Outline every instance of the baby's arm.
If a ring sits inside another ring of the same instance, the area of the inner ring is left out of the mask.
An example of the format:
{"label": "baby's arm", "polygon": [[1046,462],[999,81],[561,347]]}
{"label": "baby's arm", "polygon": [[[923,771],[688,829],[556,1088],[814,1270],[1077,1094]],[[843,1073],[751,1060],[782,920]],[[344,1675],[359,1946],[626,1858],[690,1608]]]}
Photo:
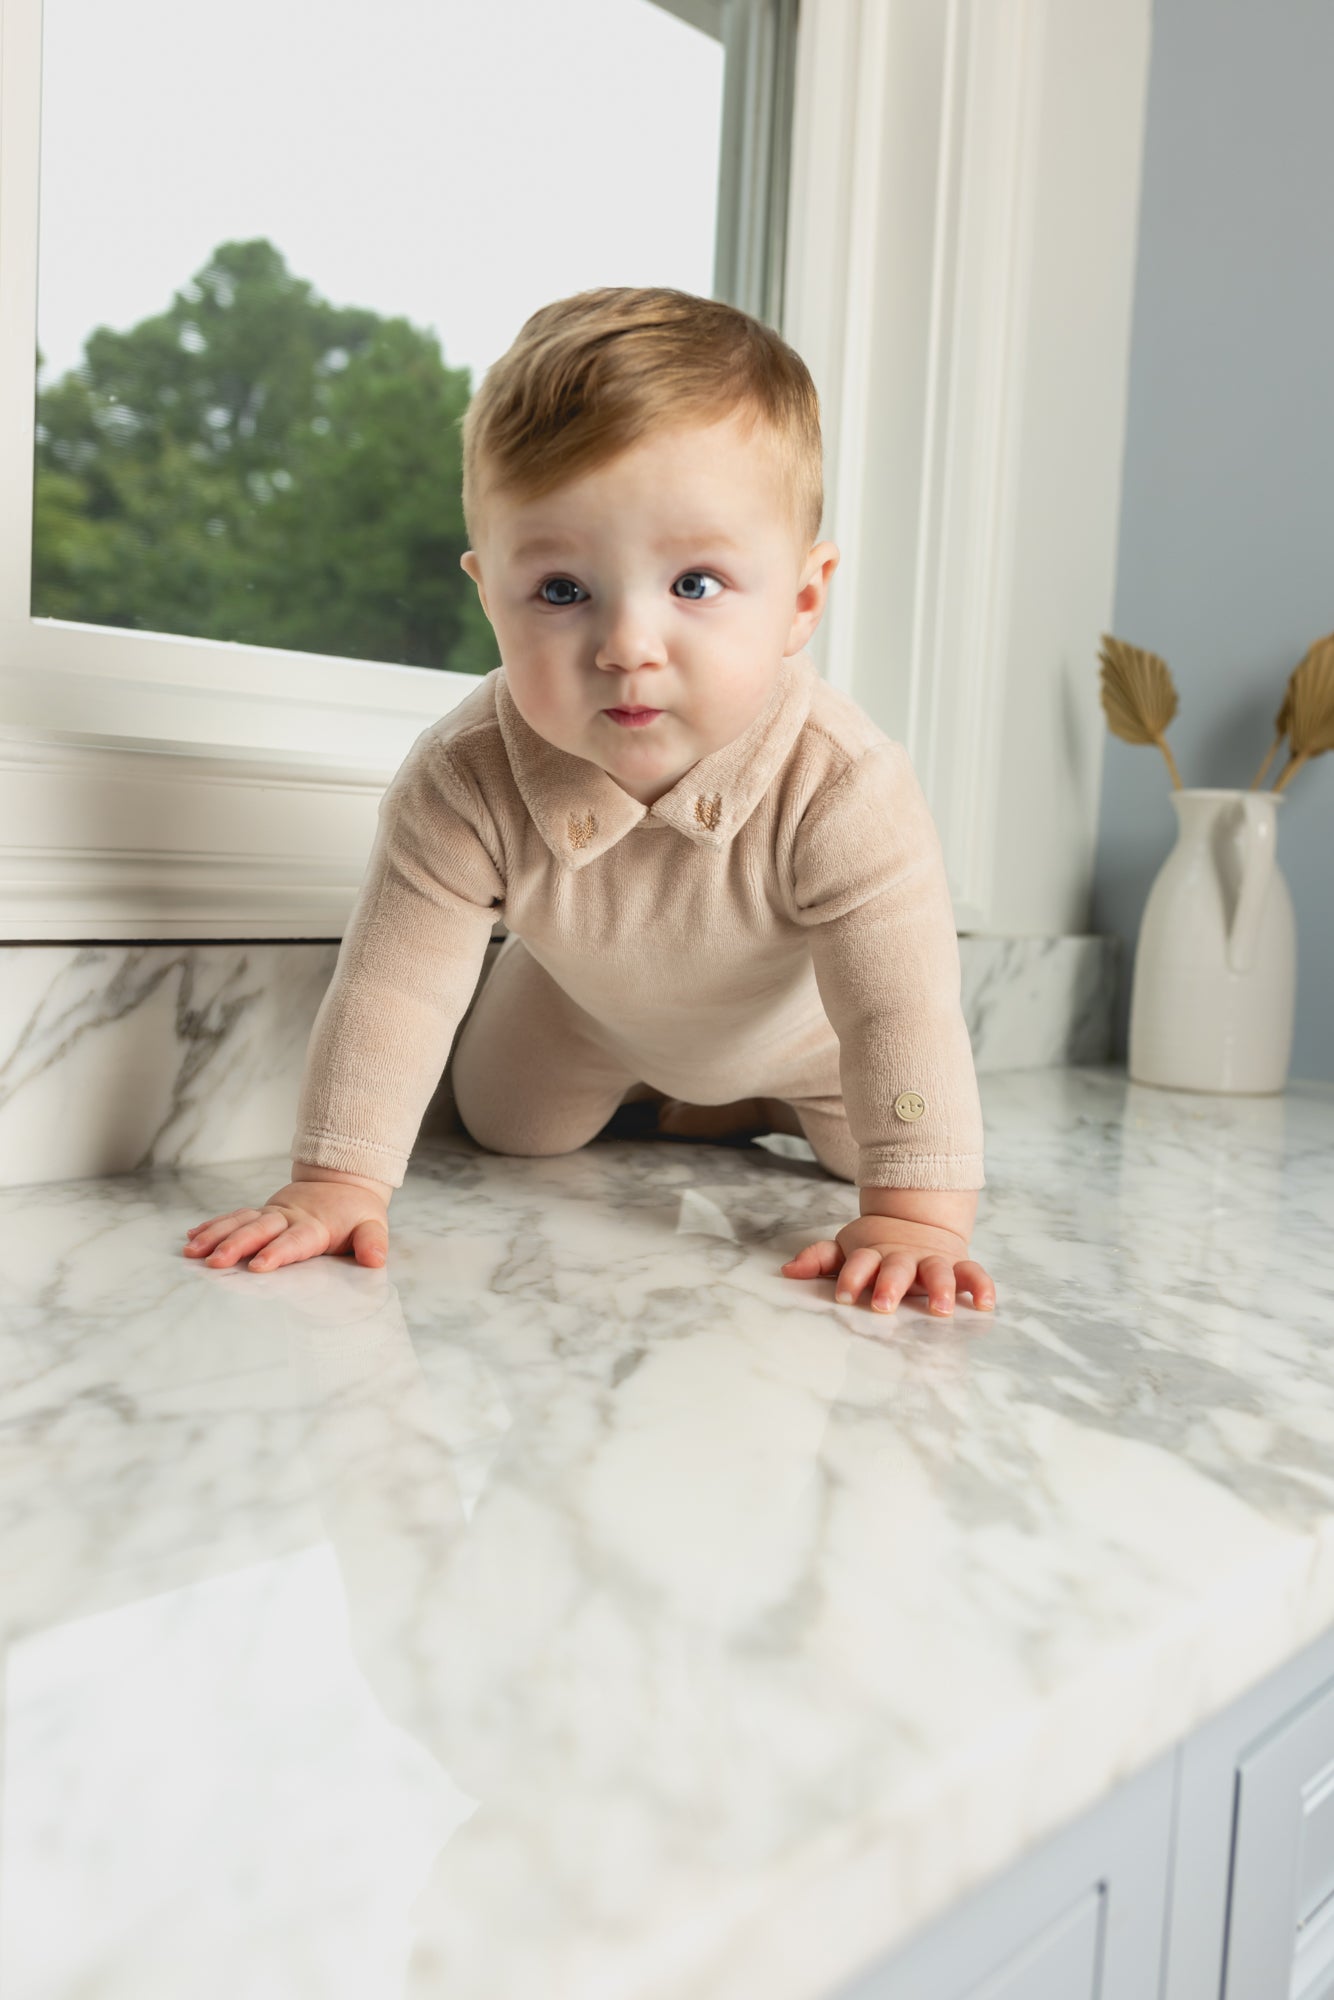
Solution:
{"label": "baby's arm", "polygon": [[839,1036],[842,1091],[859,1154],[860,1216],[832,1238],[807,1246],[783,1268],[788,1275],[808,1277],[838,1272],[838,1297],[851,1303],[871,1284],[873,1307],[891,1311],[910,1287],[927,1294],[933,1311],[950,1312],[958,1290],[970,1292],[976,1309],[994,1307],[995,1287],[985,1269],[966,1255],[984,1175],[981,1105],[961,997],[960,963],[950,893],[938,834],[904,746],[887,740],[869,750],[813,804],[797,833],[793,855],[794,915],[810,928],[813,966],[826,1011]]}
{"label": "baby's arm", "polygon": [[380,802],[378,830],[359,898],[348,922],[333,975],[312,1027],[291,1145],[292,1158],[393,1188],[401,1185],[425,1109],[441,1077],[456,1030],[476,989],[485,953],[506,889],[495,857],[500,845],[473,781],[428,730],[416,744]]}
{"label": "baby's arm", "polygon": [[311,1032],[292,1144],[293,1178],[260,1208],[242,1208],[194,1227],[186,1253],[220,1266],[254,1255],[249,1268],[259,1269],[349,1249],[359,1263],[382,1264],[387,1256],[389,1198],[402,1181],[426,1105],[441,1075],[456,1029],[474,992],[505,886],[480,827],[487,817],[467,778],[454,769],[447,749],[425,731],[380,800],[377,831],[367,871]]}

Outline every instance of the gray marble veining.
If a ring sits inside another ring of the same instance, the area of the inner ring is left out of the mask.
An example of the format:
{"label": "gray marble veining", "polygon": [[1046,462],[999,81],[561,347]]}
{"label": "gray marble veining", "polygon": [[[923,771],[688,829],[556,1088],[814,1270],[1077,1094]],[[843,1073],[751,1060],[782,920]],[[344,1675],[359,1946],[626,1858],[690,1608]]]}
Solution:
{"label": "gray marble veining", "polygon": [[277,1150],[290,1143],[294,1081],[299,1077],[311,1026],[336,958],[335,945],[152,943],[0,946],[0,1185],[56,1180],[201,1159],[229,1160]]}
{"label": "gray marble veining", "polygon": [[1121,939],[1103,936],[1007,937],[967,932],[959,937],[964,1011],[979,1073],[1062,1064],[1091,1065],[1106,1062],[1112,1054],[1111,1031],[1121,969]]}
{"label": "gray marble veining", "polygon": [[606,1139],[554,1160],[504,1160],[451,1137],[424,1145],[393,1205],[385,1271],[325,1259],[263,1275],[204,1268],[180,1256],[186,1224],[272,1191],[286,1158],[0,1192],[0,1567],[6,1651],[0,1985],[8,2000],[234,2000],[237,1993],[328,2000],[816,2000],[1219,1709],[1334,1619],[1334,1087],[1302,1084],[1271,1100],[1156,1092],[1099,1067],[984,1075],[989,1171],[973,1247],[998,1281],[998,1313],[938,1321],[908,1302],[887,1322],[778,1272],[785,1256],[850,1213],[848,1195],[790,1141],[722,1147]]}
{"label": "gray marble veining", "polygon": [[[337,958],[332,942],[168,944],[0,944],[0,1186],[129,1171],[146,1166],[221,1163],[285,1149],[292,1137],[301,1072],[313,1019]],[[978,1070],[1106,1060],[1115,993],[1116,939],[964,937],[960,939],[964,1002]],[[447,1073],[422,1126],[426,1135],[451,1123],[452,1101]]]}

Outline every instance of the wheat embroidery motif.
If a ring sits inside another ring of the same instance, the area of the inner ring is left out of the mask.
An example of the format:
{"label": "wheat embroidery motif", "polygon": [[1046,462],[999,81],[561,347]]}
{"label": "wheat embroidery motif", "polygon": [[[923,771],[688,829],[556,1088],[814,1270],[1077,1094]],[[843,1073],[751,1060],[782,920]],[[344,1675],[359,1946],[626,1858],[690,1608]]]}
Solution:
{"label": "wheat embroidery motif", "polygon": [[698,822],[710,830],[715,830],[720,822],[722,810],[721,795],[715,794],[707,798],[702,795],[697,798],[695,805],[695,816]]}
{"label": "wheat embroidery motif", "polygon": [[583,848],[589,845],[596,831],[597,823],[594,814],[590,811],[581,817],[571,814],[569,818],[569,836],[572,847]]}

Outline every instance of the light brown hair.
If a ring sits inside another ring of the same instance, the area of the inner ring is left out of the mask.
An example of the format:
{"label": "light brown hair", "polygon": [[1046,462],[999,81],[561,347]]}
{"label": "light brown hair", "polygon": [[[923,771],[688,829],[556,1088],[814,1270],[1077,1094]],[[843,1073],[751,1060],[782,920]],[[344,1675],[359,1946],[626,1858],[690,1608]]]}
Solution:
{"label": "light brown hair", "polygon": [[815,543],[823,514],[823,467],[818,396],[808,369],[796,351],[766,324],[727,304],[669,288],[605,287],[550,303],[531,315],[506,353],[488,369],[462,420],[464,515],[474,547],[486,491],[503,491],[521,500],[536,499],[608,461],[654,430],[685,422],[709,422],[748,412],[767,428],[779,453],[795,530]]}

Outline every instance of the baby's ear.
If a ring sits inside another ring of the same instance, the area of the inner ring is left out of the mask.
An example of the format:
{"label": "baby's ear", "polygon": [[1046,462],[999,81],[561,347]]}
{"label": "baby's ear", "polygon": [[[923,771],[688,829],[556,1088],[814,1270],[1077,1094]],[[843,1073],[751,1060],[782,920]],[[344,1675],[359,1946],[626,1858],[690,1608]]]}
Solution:
{"label": "baby's ear", "polygon": [[485,591],[483,587],[481,567],[475,552],[469,549],[460,556],[460,566],[476,584],[484,611],[487,609]]}

